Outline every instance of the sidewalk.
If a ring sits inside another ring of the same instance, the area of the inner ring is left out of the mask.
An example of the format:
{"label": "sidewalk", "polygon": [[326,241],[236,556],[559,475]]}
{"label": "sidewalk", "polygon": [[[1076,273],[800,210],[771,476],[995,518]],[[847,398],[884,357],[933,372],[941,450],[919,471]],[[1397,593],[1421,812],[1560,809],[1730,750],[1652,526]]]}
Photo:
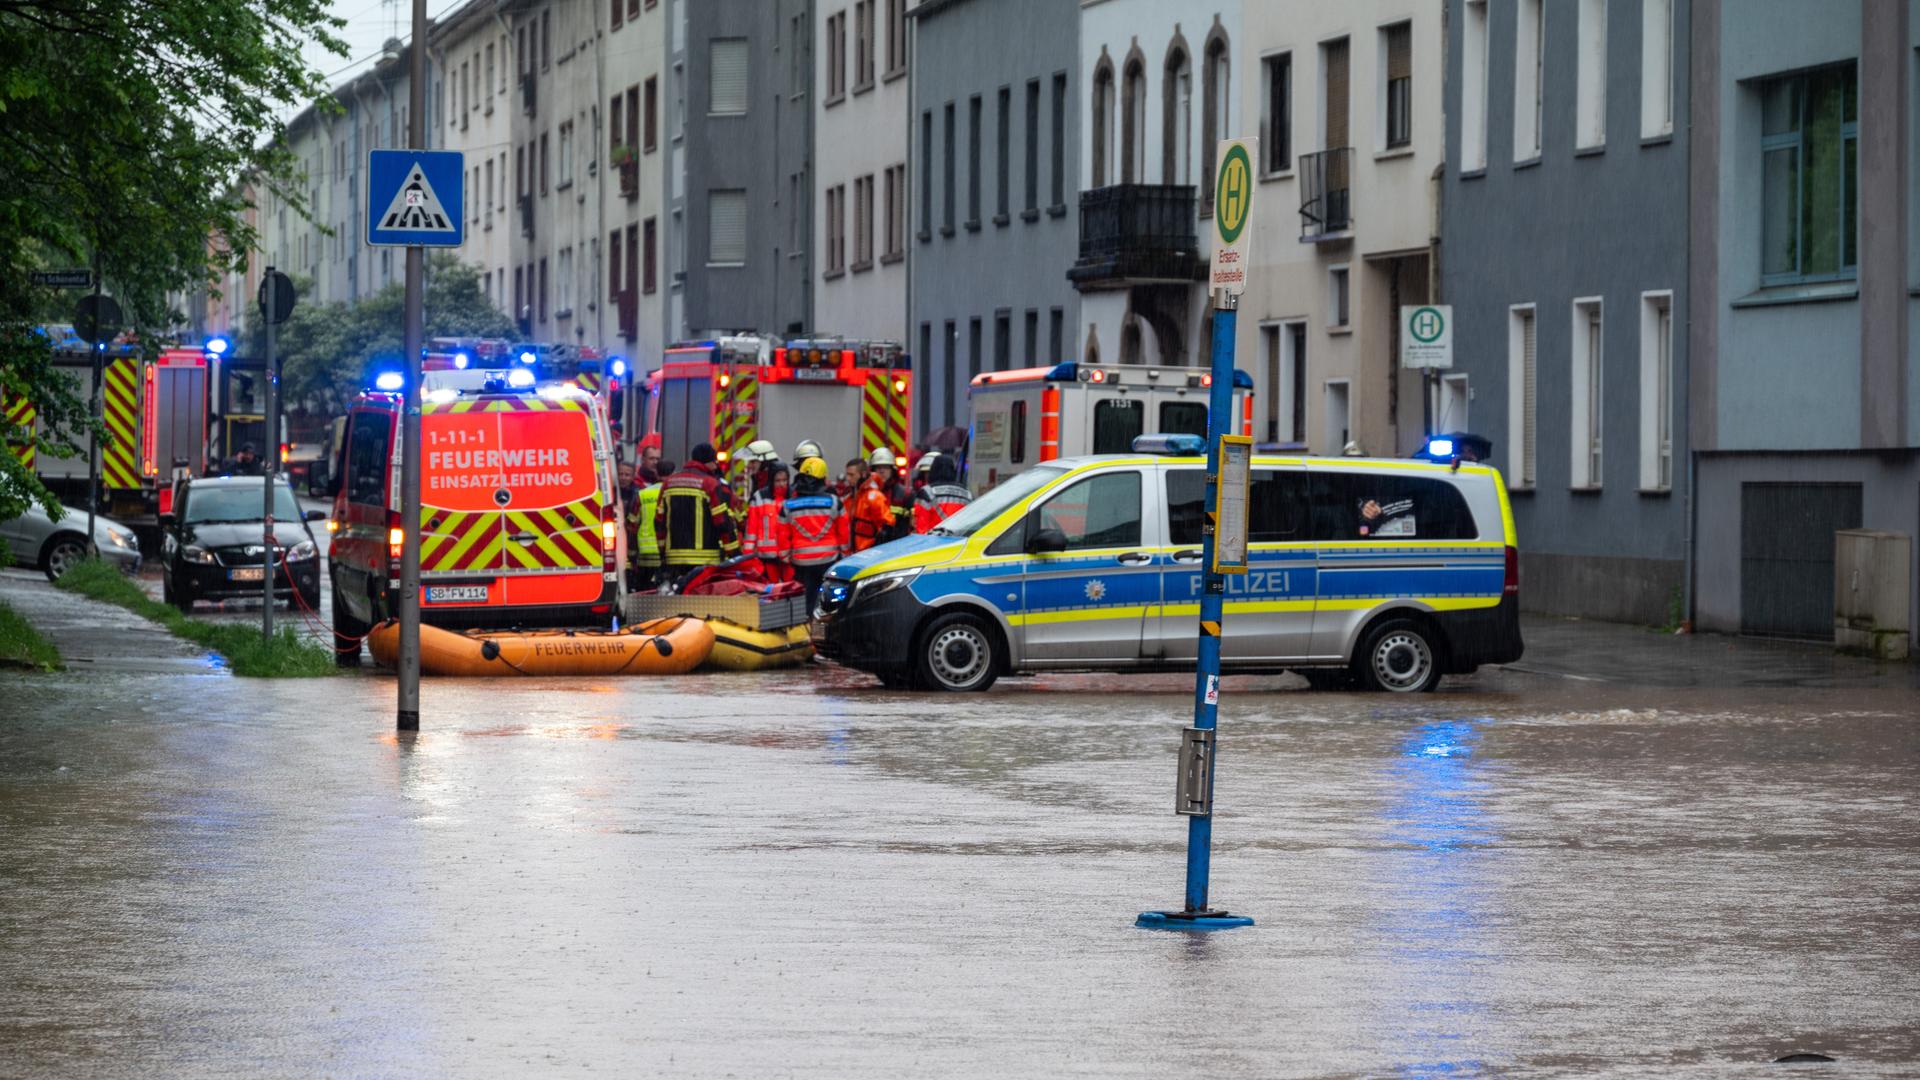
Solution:
{"label": "sidewalk", "polygon": [[56,590],[38,573],[21,570],[0,571],[0,597],[53,643],[71,672],[104,671],[142,673],[206,674],[225,669],[211,660],[208,653],[122,608]]}
{"label": "sidewalk", "polygon": [[1525,656],[1504,669],[1579,680],[1661,687],[1920,688],[1920,663],[1879,661],[1838,653],[1829,645],[1710,634],[1672,634],[1638,626],[1527,614],[1521,619]]}

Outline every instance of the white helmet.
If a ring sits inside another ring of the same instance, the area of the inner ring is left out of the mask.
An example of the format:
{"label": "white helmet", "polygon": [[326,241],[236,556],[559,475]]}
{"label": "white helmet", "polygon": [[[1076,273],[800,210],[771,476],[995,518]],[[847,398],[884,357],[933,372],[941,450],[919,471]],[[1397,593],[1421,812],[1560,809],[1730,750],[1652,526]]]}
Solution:
{"label": "white helmet", "polygon": [[1365,456],[1365,451],[1357,440],[1346,442],[1342,452],[1344,456],[1355,457]]}
{"label": "white helmet", "polygon": [[803,460],[810,457],[816,457],[824,459],[825,455],[817,441],[810,439],[803,439],[797,444],[794,454],[795,460]]}
{"label": "white helmet", "polygon": [[928,451],[921,456],[916,463],[914,471],[918,474],[929,473],[936,458],[940,456],[939,451]]}
{"label": "white helmet", "polygon": [[772,442],[762,439],[752,440],[747,446],[745,456],[748,460],[760,462],[771,462],[779,460],[779,456]]}
{"label": "white helmet", "polygon": [[892,451],[885,447],[879,447],[872,451],[868,459],[869,467],[878,467],[883,466],[892,467],[896,466],[896,458]]}

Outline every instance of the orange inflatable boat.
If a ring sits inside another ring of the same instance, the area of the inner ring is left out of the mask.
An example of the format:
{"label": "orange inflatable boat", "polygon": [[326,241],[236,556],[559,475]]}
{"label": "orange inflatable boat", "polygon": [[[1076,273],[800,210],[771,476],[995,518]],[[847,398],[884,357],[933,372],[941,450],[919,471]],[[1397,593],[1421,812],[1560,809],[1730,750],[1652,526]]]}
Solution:
{"label": "orange inflatable boat", "polygon": [[[702,619],[666,618],[635,624],[617,632],[568,630],[460,633],[423,624],[420,628],[422,674],[445,676],[675,675],[689,673],[707,660],[714,647],[715,635]],[[388,621],[375,628],[367,640],[378,663],[393,668],[398,655],[398,622]]]}

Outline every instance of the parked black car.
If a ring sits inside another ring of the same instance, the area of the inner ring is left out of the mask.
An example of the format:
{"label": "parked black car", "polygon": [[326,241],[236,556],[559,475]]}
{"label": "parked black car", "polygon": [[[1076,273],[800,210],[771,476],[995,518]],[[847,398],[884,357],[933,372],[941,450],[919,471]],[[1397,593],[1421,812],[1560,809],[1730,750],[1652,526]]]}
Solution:
{"label": "parked black car", "polygon": [[[186,612],[197,601],[261,595],[265,560],[262,477],[237,476],[183,480],[175,496],[173,512],[163,518],[162,559],[164,599]],[[285,475],[274,478],[275,597],[292,600],[296,588],[302,604],[317,612],[319,605],[320,552],[307,522],[325,519],[324,511],[301,511]]]}

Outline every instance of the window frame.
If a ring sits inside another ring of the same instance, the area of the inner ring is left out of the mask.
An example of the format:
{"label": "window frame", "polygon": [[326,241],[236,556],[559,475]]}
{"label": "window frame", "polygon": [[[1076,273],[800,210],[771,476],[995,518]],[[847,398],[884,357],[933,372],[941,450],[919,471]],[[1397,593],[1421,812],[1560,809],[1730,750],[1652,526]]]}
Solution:
{"label": "window frame", "polygon": [[[1092,552],[1142,547],[1146,538],[1146,501],[1147,483],[1142,468],[1100,469],[1073,480],[1035,505],[1023,516],[1024,532],[1029,537],[1036,534],[1043,520],[1043,513],[1067,495],[1084,485],[1089,485],[1117,477],[1132,477],[1135,487],[1135,523],[1139,531],[1133,539],[1095,545],[1086,543],[1077,546],[1070,536],[1065,550],[1050,555],[1057,557],[1079,552]],[[1108,496],[1099,500],[1102,505],[1113,503],[1114,497]],[[1086,505],[1092,507],[1095,502],[1090,491]]]}
{"label": "window frame", "polygon": [[[1294,170],[1293,147],[1293,50],[1284,48],[1261,56],[1262,89],[1261,106],[1261,178],[1278,178],[1292,175]],[[1275,75],[1280,74],[1280,91],[1276,102]]]}
{"label": "window frame", "polygon": [[[1515,467],[1506,477],[1511,491],[1533,491],[1538,485],[1538,338],[1539,326],[1537,304],[1529,302],[1510,305],[1508,309],[1508,398],[1509,437],[1514,449],[1513,460]],[[1534,392],[1533,418],[1530,428],[1527,421],[1526,384],[1530,376]],[[1525,328],[1532,328],[1534,349],[1530,370],[1525,352]]]}
{"label": "window frame", "polygon": [[[1760,165],[1760,280],[1763,287],[1850,281],[1858,279],[1858,240],[1857,201],[1858,179],[1858,62],[1849,60],[1755,80],[1761,111],[1759,143]],[[1846,120],[1843,110],[1836,146],[1840,161],[1839,205],[1833,208],[1839,220],[1834,230],[1841,260],[1835,272],[1810,274],[1804,271],[1808,235],[1803,230],[1808,169],[1807,124],[1812,95],[1808,90],[1815,75],[1851,68],[1855,84],[1856,115],[1853,121]],[[1770,272],[1765,271],[1767,230],[1766,155],[1784,149],[1794,150],[1795,184],[1790,215],[1793,231],[1795,270]],[[1769,87],[1784,82],[1798,82],[1803,85],[1798,97],[1799,109],[1793,132],[1767,135],[1764,129],[1764,103]],[[1847,239],[1841,232],[1846,216],[1846,202],[1849,186],[1855,191],[1856,212],[1853,265],[1846,265]],[[1846,170],[1847,146],[1851,142],[1855,149],[1853,171]]]}

